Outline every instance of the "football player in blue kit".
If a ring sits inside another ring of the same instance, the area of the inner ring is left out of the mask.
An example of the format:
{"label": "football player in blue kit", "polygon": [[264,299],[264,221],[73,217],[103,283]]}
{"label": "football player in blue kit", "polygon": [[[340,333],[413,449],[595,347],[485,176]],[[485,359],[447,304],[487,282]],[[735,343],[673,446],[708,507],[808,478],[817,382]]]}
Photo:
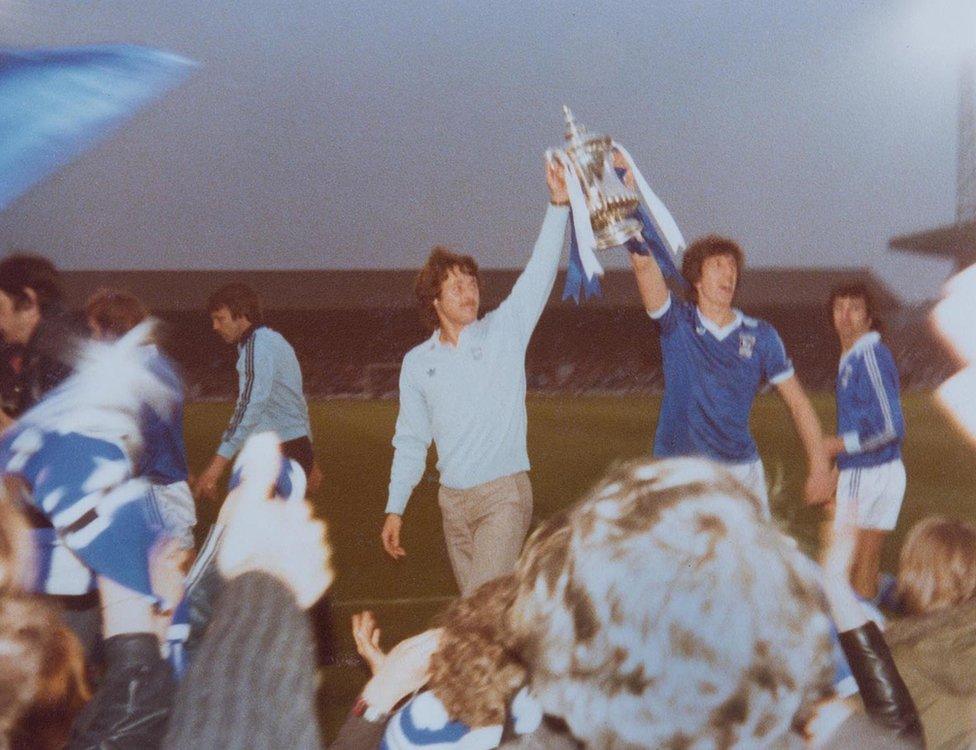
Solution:
{"label": "football player in blue kit", "polygon": [[906,489],[906,472],[901,456],[901,444],[906,430],[900,402],[899,376],[892,354],[881,340],[872,298],[865,284],[854,283],[836,287],[831,294],[828,309],[842,349],[836,383],[837,435],[824,437],[828,453],[836,458],[839,474],[836,496],[835,523],[850,522],[859,528],[850,581],[859,595],[870,599],[876,595],[882,550],[886,534],[895,527]]}
{"label": "football player in blue kit", "polygon": [[812,504],[828,502],[833,492],[833,481],[818,419],[797,378],[778,333],[769,323],[748,316],[731,306],[744,262],[741,248],[730,239],[710,234],[693,242],[684,253],[681,271],[690,288],[689,302],[672,295],[654,258],[631,252],[630,258],[644,306],[660,333],[665,387],[654,444],[655,457],[703,456],[721,463],[757,496],[769,513],[768,495],[763,465],[749,427],[749,416],[756,394],[767,384],[774,386],[788,407],[807,456],[808,474],[805,485],[805,499]]}

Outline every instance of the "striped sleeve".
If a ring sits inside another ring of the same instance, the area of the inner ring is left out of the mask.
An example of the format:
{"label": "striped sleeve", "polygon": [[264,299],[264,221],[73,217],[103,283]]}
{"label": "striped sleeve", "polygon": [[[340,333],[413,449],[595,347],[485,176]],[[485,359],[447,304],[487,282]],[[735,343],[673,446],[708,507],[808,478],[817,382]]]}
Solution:
{"label": "striped sleeve", "polygon": [[842,435],[846,453],[851,454],[871,452],[899,439],[902,433],[900,407],[896,402],[898,397],[897,373],[892,357],[878,358],[876,346],[866,348],[862,360],[863,376],[866,380],[866,389],[870,394],[870,403],[877,414],[869,414],[859,422],[869,428],[850,431]]}
{"label": "striped sleeve", "polygon": [[218,449],[218,455],[228,459],[234,456],[248,436],[252,433],[259,424],[271,391],[275,371],[273,354],[268,347],[259,336],[256,331],[244,344],[238,361],[239,389],[235,410]]}

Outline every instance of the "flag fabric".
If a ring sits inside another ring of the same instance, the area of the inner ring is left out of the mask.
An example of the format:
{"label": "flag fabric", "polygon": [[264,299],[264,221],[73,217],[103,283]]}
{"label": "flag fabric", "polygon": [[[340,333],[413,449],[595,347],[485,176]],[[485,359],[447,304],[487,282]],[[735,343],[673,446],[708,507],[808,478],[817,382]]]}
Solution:
{"label": "flag fabric", "polygon": [[196,64],[175,54],[132,45],[103,45],[58,49],[0,49],[0,211],[34,185],[115,131],[124,121],[183,81]]}

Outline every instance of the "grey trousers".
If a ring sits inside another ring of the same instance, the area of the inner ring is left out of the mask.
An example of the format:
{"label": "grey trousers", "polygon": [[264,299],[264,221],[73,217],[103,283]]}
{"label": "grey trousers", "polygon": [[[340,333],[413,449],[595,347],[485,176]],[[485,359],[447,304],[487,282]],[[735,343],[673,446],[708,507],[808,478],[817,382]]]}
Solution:
{"label": "grey trousers", "polygon": [[513,571],[531,522],[532,514],[532,491],[527,472],[520,472],[462,490],[441,486],[438,495],[448,553],[456,580],[462,596],[467,596],[483,583]]}

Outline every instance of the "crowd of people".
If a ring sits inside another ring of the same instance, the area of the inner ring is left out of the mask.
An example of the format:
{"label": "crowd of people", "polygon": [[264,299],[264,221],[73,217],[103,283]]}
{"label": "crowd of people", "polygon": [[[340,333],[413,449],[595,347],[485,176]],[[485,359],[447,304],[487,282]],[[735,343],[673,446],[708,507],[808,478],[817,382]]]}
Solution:
{"label": "crowd of people", "polygon": [[[646,326],[660,341],[664,393],[652,458],[613,467],[587,493],[533,530],[526,408],[528,345],[554,284],[570,210],[564,165],[552,157],[545,168],[550,202],[525,269],[501,306],[482,317],[477,262],[436,247],[417,277],[417,301],[430,336],[403,356],[387,506],[378,527],[377,553],[401,559],[406,508],[435,444],[445,542],[460,595],[428,629],[384,651],[372,612],[353,617],[353,639],[371,675],[331,748],[457,747],[874,748],[969,745],[976,734],[968,679],[950,696],[932,670],[933,653],[958,647],[959,634],[971,632],[976,582],[976,529],[959,521],[930,518],[911,533],[893,584],[879,575],[880,549],[897,520],[905,489],[898,373],[866,287],[840,286],[826,302],[839,345],[836,430],[823,430],[776,328],[732,307],[745,256],[735,241],[710,234],[687,247],[679,271],[648,250],[653,229],[627,244]],[[42,257],[15,254],[0,261],[0,329],[5,345],[0,384],[5,424],[0,443],[5,498],[0,504],[0,681],[4,743],[24,748],[324,748],[316,703],[318,670],[332,661],[328,590],[334,577],[325,529],[305,497],[323,479],[315,458],[300,360],[286,337],[267,326],[256,290],[237,283],[215,290],[207,307],[214,333],[237,349],[238,389],[234,413],[205,470],[190,478],[184,443],[182,382],[140,300],[121,290],[94,290],[79,328],[63,308],[57,269]],[[753,400],[764,387],[774,387],[788,408],[808,461],[803,501],[828,508],[829,523],[818,565],[771,519],[765,471],[748,425]],[[200,549],[194,548],[195,500],[214,498],[226,474],[230,491]],[[902,616],[886,624],[877,606]]]}

